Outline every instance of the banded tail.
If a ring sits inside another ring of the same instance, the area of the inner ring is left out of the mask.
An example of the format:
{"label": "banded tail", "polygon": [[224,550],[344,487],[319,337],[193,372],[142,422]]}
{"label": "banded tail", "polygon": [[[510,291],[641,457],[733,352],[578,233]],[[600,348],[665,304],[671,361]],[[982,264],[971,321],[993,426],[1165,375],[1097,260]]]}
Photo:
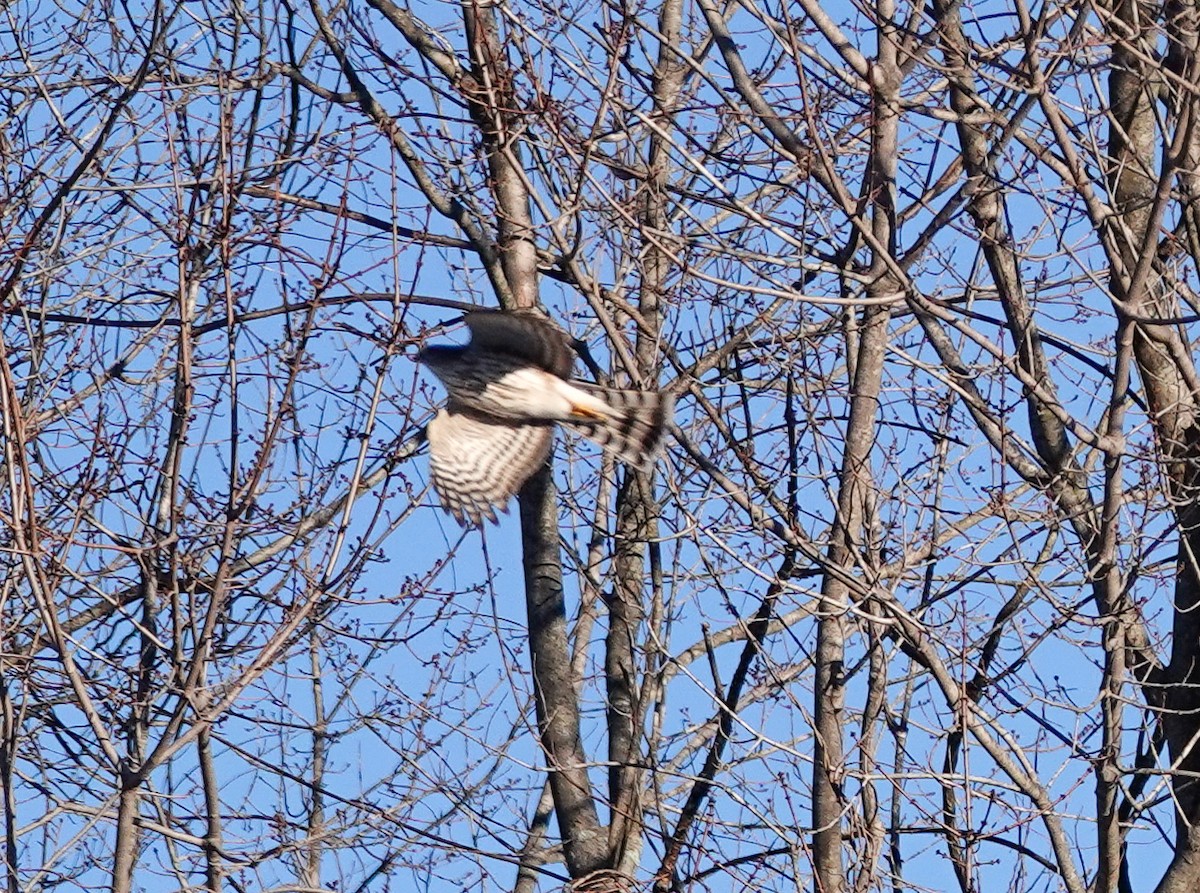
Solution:
{"label": "banded tail", "polygon": [[607,405],[603,419],[593,420],[573,419],[565,423],[616,456],[619,460],[648,471],[652,467],[673,419],[674,398],[666,392],[613,389],[574,381],[572,385],[603,401]]}

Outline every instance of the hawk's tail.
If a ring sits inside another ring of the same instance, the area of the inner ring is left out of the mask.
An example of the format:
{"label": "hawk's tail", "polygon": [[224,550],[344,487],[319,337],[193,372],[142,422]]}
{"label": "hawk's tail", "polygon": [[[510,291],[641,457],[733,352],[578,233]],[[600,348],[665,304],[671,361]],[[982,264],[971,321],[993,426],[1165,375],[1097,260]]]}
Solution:
{"label": "hawk's tail", "polygon": [[622,461],[646,470],[652,467],[673,418],[673,397],[667,393],[655,391],[622,390],[574,382],[575,387],[580,387],[607,404],[606,418],[595,420],[572,420],[569,424]]}

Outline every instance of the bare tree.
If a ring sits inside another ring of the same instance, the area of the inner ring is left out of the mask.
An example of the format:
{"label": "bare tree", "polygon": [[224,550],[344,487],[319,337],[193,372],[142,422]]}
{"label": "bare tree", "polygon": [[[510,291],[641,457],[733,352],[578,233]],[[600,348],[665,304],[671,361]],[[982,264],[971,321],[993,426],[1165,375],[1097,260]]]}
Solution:
{"label": "bare tree", "polygon": [[[1200,619],[1198,281],[1197,7],[1187,3],[781,4],[664,0],[653,6],[468,2],[456,6],[310,3],[9,6],[1,14],[0,267],[1,774],[6,889],[378,890],[387,887],[588,891],[1009,889],[1193,891],[1200,882]],[[441,395],[411,359],[425,338],[453,338],[463,309],[545,307],[581,343],[580,375],[676,394],[678,431],[654,474],[626,468],[567,438],[500,525],[462,531],[438,509],[426,483],[422,431]]]}

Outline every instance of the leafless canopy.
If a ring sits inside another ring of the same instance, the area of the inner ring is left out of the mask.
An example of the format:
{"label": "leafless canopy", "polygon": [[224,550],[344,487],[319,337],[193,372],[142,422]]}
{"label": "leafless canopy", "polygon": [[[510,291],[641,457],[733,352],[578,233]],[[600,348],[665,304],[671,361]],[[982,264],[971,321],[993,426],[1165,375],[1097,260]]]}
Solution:
{"label": "leafless canopy", "polygon": [[[1195,0],[845,2],[489,0],[403,6],[392,0],[93,3],[66,1],[0,9],[0,765],[6,890],[380,891],[1037,891],[1190,893],[1200,887],[1200,380],[1193,345],[1200,334],[1200,14]],[[625,386],[670,388],[679,430],[654,474],[622,467],[568,438],[498,527],[463,532],[437,508],[428,487],[421,432],[442,395],[411,359],[427,336],[453,340],[464,308],[542,306],[584,346],[591,377]]]}

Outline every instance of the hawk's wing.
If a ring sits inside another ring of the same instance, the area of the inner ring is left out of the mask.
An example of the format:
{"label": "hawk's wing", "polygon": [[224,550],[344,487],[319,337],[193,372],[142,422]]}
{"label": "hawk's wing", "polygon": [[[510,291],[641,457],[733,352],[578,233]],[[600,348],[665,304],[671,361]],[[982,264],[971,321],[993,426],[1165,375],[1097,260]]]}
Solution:
{"label": "hawk's wing", "polygon": [[543,464],[549,452],[553,436],[553,427],[548,425],[517,425],[492,422],[457,410],[452,406],[439,411],[427,428],[431,459],[430,466],[432,481],[442,504],[461,523],[481,524],[484,519],[496,521],[496,509],[504,510],[509,500],[529,477]]}
{"label": "hawk's wing", "polygon": [[465,320],[472,334],[471,347],[492,351],[525,360],[562,378],[570,378],[575,356],[568,335],[553,322],[535,310],[504,311],[500,310],[480,310],[466,313]]}

